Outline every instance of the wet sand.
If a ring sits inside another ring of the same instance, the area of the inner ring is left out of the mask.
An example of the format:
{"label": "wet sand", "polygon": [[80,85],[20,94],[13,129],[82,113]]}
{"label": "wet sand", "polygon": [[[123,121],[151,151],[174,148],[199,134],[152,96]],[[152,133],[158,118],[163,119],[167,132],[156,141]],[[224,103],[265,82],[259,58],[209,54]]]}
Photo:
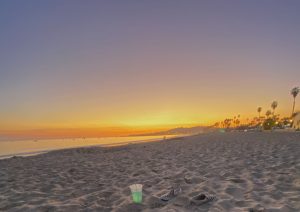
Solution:
{"label": "wet sand", "polygon": [[[138,144],[116,147],[92,147],[54,151],[45,154],[28,157],[18,157],[0,160],[0,211],[155,211],[248,211],[252,209],[256,211],[300,211],[300,133],[278,133],[248,132],[246,133],[213,133],[181,138],[170,139],[163,141]],[[139,205],[132,203],[129,186],[134,183],[140,183],[144,185],[143,192],[143,203]],[[216,196],[215,200],[199,206],[191,204],[192,197],[200,193],[204,193]],[[163,202],[158,198],[173,187],[179,185],[183,191],[169,202]]]}

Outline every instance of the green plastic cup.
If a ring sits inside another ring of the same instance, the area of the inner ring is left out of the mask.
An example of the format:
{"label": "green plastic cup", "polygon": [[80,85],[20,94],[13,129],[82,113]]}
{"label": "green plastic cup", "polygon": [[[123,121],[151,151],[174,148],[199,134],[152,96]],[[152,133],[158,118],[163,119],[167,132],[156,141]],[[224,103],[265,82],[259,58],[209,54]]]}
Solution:
{"label": "green plastic cup", "polygon": [[141,203],[142,201],[142,192],[132,192],[132,198],[134,203]]}
{"label": "green plastic cup", "polygon": [[133,202],[138,204],[142,203],[142,185],[140,184],[134,184],[130,186],[131,191],[132,195],[132,198]]}

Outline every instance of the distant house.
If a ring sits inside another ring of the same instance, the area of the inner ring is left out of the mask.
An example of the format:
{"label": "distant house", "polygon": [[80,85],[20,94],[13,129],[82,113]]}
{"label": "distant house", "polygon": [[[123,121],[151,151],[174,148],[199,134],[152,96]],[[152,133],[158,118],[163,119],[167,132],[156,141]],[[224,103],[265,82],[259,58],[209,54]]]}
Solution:
{"label": "distant house", "polygon": [[293,126],[291,126],[295,129],[300,129],[300,112],[298,112],[295,116],[294,114],[293,121]]}

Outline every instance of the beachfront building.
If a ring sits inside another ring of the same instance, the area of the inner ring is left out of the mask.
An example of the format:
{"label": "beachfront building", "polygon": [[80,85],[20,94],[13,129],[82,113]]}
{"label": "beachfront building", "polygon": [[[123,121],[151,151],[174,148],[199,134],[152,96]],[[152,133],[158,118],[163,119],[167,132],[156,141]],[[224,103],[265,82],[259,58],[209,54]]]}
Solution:
{"label": "beachfront building", "polygon": [[295,116],[294,114],[293,121],[293,126],[291,126],[295,129],[300,129],[300,112],[298,112],[298,114],[297,112]]}

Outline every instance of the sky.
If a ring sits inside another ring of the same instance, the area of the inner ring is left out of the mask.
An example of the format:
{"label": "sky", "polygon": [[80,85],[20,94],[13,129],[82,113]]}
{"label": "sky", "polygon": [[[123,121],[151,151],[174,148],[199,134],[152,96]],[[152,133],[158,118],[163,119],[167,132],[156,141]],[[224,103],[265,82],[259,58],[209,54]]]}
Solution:
{"label": "sky", "polygon": [[[37,0],[2,0],[0,4],[0,132],[22,132],[35,130],[94,129],[111,134],[124,130],[154,130],[182,126],[207,125],[238,114],[243,118],[256,116],[256,107],[261,106],[265,113],[274,99],[278,101],[278,111],[282,116],[291,114],[292,106],[291,88],[300,85],[300,2],[295,0],[280,1],[276,0],[228,1],[209,0],[205,1],[188,1],[168,0],[160,1],[138,0],[119,1]],[[300,102],[296,108],[300,108]]]}

